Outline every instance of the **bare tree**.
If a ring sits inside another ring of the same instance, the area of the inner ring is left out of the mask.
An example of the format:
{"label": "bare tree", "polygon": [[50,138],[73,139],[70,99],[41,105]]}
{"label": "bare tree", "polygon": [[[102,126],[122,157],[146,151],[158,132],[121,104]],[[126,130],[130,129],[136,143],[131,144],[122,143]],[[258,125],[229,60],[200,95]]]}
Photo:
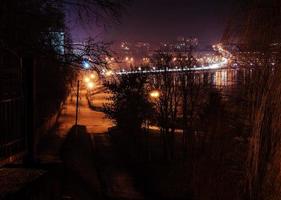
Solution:
{"label": "bare tree", "polygon": [[158,67],[165,71],[161,74],[156,76],[157,80],[154,86],[155,88],[160,90],[161,95],[157,105],[158,109],[158,124],[160,127],[160,133],[162,137],[163,147],[163,154],[165,159],[169,160],[173,159],[174,155],[174,151],[175,131],[177,127],[177,121],[179,113],[179,102],[180,98],[177,81],[177,75],[169,73],[167,70],[173,66],[172,61],[172,55],[168,53],[157,52],[154,57],[154,62]]}
{"label": "bare tree", "polygon": [[180,66],[183,72],[179,75],[180,77],[180,90],[181,98],[182,120],[183,134],[182,138],[183,148],[183,155],[185,160],[187,152],[187,143],[189,139],[190,143],[188,144],[192,144],[191,137],[193,133],[192,132],[195,110],[195,103],[200,90],[200,84],[196,78],[196,74],[191,70],[187,71],[187,69],[191,69],[196,66],[197,62],[193,55],[196,46],[191,43],[185,42],[185,51],[183,55],[181,54],[177,55],[176,61],[176,65]]}

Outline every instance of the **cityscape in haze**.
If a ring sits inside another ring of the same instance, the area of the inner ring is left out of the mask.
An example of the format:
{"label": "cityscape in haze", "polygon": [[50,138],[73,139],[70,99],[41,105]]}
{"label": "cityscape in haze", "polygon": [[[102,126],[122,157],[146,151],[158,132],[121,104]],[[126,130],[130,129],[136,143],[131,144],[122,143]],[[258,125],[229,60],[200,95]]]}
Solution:
{"label": "cityscape in haze", "polygon": [[[100,21],[97,25],[92,24],[89,26],[86,25],[82,26],[77,23],[73,22],[70,24],[73,40],[83,40],[89,36],[96,37],[109,41],[119,42],[122,41],[143,41],[150,42],[173,41],[177,39],[177,37],[195,37],[199,39],[202,45],[214,44],[219,42],[226,26],[231,17],[234,6],[238,6],[235,1],[230,0],[200,1],[193,1],[179,0],[175,1],[171,0],[134,0],[131,4],[119,21],[119,23],[104,23]],[[73,14],[68,12],[69,18],[72,18]]]}
{"label": "cityscape in haze", "polygon": [[281,0],[72,0],[1,0],[0,5],[0,200],[89,200],[98,199],[143,200],[147,199],[194,200],[281,200],[281,33]]}

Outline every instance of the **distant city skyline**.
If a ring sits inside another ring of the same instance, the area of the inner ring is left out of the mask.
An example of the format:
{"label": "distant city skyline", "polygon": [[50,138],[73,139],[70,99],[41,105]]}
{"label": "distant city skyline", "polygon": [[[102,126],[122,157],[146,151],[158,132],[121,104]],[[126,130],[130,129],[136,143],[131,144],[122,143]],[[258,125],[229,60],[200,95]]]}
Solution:
{"label": "distant city skyline", "polygon": [[194,37],[198,38],[201,44],[211,44],[219,41],[227,21],[232,0],[214,0],[210,1],[204,0],[199,1],[191,0],[135,0],[121,19],[121,24],[113,24],[105,27],[96,25],[89,25],[84,27],[73,25],[70,28],[73,34],[74,40],[80,40],[90,36],[109,41],[142,41],[155,42],[175,40],[178,36],[189,37]]}

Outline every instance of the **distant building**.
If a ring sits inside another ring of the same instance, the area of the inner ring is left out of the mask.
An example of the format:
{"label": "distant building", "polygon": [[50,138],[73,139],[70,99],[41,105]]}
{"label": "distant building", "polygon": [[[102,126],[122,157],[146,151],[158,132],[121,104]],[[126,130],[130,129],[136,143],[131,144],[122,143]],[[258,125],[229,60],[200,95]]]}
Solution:
{"label": "distant building", "polygon": [[54,48],[57,52],[58,53],[62,55],[65,54],[65,33],[63,32],[51,32],[52,41],[51,41]]}
{"label": "distant building", "polygon": [[138,57],[148,56],[150,51],[150,44],[146,42],[137,42],[134,47],[133,52],[134,55]]}
{"label": "distant building", "polygon": [[176,41],[172,42],[161,42],[160,45],[159,49],[164,52],[175,53],[182,53],[186,52],[189,48],[191,46],[197,47],[199,43],[197,38],[192,38],[178,37]]}

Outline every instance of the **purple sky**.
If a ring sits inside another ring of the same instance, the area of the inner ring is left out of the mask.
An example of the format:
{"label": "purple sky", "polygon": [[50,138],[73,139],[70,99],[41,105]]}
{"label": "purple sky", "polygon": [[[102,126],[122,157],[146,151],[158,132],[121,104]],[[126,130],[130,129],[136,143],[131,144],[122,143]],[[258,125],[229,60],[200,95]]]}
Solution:
{"label": "purple sky", "polygon": [[134,0],[131,6],[121,20],[121,24],[113,24],[105,29],[101,26],[93,25],[82,27],[76,25],[72,25],[71,28],[74,38],[82,39],[90,35],[93,37],[98,36],[106,40],[113,41],[127,40],[132,41],[153,41],[155,42],[175,39],[179,36],[187,36],[198,37],[201,43],[205,44],[217,42],[220,38],[228,18],[228,12],[231,8],[231,0]]}

